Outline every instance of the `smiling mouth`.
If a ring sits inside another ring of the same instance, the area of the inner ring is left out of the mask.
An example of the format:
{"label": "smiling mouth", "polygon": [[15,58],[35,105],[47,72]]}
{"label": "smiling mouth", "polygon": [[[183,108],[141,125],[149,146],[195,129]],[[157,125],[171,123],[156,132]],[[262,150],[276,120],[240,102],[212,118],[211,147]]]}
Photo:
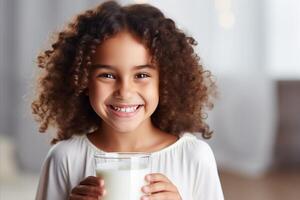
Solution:
{"label": "smiling mouth", "polygon": [[109,105],[108,107],[115,112],[127,114],[126,113],[130,114],[128,113],[135,113],[139,108],[143,106],[142,104],[136,104],[134,105]]}

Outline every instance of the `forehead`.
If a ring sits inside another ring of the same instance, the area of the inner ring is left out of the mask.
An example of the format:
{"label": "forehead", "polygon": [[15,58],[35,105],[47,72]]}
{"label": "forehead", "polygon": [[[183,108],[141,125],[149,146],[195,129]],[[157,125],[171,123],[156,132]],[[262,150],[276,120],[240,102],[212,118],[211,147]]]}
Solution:
{"label": "forehead", "polygon": [[131,34],[127,32],[121,32],[106,40],[97,47],[92,59],[92,64],[100,64],[114,66],[135,66],[149,64],[150,62],[150,55],[148,49],[135,37]]}

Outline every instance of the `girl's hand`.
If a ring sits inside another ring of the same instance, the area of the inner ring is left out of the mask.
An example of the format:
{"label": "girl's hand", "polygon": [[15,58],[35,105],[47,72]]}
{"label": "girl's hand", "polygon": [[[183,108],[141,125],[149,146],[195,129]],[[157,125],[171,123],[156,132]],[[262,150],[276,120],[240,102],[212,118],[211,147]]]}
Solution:
{"label": "girl's hand", "polygon": [[154,173],[146,176],[146,180],[151,183],[150,184],[146,186],[142,187],[142,191],[148,195],[143,196],[141,200],[181,200],[181,197],[175,185],[164,175],[160,173]]}
{"label": "girl's hand", "polygon": [[104,188],[104,181],[103,179],[99,177],[90,176],[81,181],[77,186],[73,188],[69,197],[69,200],[99,200],[99,197],[103,197],[106,193],[106,191]]}

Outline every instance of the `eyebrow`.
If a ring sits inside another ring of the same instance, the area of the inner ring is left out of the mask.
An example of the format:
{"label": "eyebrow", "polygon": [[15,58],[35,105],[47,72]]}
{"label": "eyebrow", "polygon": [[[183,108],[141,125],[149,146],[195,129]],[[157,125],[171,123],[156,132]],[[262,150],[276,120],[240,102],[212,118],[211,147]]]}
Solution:
{"label": "eyebrow", "polygon": [[[92,69],[107,69],[114,70],[114,66],[112,66],[104,64],[93,64],[91,65]],[[145,65],[138,65],[133,67],[134,70],[138,70],[147,68],[151,69],[155,69],[157,68],[153,65],[147,64],[143,64]]]}

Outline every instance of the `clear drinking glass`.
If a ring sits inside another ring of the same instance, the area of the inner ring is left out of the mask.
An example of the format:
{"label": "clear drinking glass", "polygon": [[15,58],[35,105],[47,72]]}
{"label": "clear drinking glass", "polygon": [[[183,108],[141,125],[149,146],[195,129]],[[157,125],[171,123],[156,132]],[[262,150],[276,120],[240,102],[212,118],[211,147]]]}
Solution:
{"label": "clear drinking glass", "polygon": [[94,157],[95,161],[95,169],[97,177],[103,177],[105,184],[105,188],[107,192],[103,200],[139,200],[144,195],[141,190],[142,187],[147,184],[145,177],[147,174],[151,173],[151,155],[148,153],[116,152],[111,153],[95,153]]}

